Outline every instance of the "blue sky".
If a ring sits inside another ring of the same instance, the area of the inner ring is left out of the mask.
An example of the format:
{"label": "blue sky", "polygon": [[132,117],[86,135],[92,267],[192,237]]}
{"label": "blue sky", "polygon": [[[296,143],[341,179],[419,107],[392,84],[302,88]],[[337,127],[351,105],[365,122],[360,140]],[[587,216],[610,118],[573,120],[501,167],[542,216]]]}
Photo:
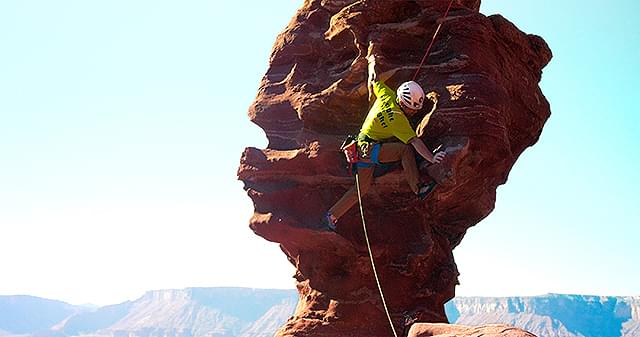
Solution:
{"label": "blue sky", "polygon": [[[271,46],[302,2],[140,1],[9,0],[0,3],[0,265],[3,273],[0,294],[29,294],[80,303],[108,304],[138,297],[144,290],[196,286],[235,286],[293,288],[292,269],[277,247],[253,235],[247,225],[253,207],[235,177],[240,155],[245,146],[265,147],[264,132],[249,122],[246,113],[266,69]],[[501,13],[524,31],[544,37],[555,56],[545,69],[541,85],[553,112],[537,145],[527,150],[516,164],[506,185],[499,188],[495,212],[470,232],[455,253],[461,275],[458,295],[531,295],[553,292],[616,295],[640,294],[640,270],[635,266],[640,259],[640,215],[636,192],[640,186],[639,113],[635,98],[640,84],[640,23],[636,18],[640,4],[630,0],[607,3],[592,1],[484,1],[481,11],[486,14]]]}

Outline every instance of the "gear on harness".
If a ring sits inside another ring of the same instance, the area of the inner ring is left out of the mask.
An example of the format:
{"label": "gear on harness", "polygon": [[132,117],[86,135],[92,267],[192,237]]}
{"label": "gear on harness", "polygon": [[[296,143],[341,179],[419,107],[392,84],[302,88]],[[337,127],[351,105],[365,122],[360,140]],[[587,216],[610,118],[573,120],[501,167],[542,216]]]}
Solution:
{"label": "gear on harness", "polygon": [[353,169],[353,165],[358,162],[358,153],[356,137],[352,135],[348,135],[345,139],[340,147],[340,151],[341,150],[345,156],[348,166],[350,173]]}
{"label": "gear on harness", "polygon": [[340,147],[340,149],[345,156],[348,165],[347,165],[349,172],[353,175],[358,167],[371,167],[379,164],[377,157],[381,144],[373,140],[366,136],[358,135],[359,136],[348,135],[345,139]]}

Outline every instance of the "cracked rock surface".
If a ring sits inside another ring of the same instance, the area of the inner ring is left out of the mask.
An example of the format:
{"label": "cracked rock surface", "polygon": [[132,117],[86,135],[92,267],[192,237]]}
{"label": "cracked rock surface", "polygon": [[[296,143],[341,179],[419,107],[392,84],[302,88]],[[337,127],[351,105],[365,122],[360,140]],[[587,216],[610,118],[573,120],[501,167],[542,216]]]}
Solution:
{"label": "cracked rock surface", "polygon": [[[357,132],[368,110],[366,48],[372,41],[378,48],[380,68],[394,74],[386,83],[393,88],[412,77],[449,1],[333,0],[307,0],[275,42],[267,70],[249,113],[250,119],[264,130],[269,142],[267,149],[247,148],[242,155],[238,174],[256,207],[250,225],[255,234],[278,244],[288,259],[296,268],[295,278],[301,299],[293,316],[276,336],[389,336],[390,332],[370,264],[357,205],[339,220],[337,233],[322,231],[320,221],[323,214],[353,183],[338,147],[346,135]],[[435,179],[439,185],[425,201],[416,200],[398,169],[379,177],[363,200],[367,225],[378,272],[397,333],[407,332],[406,321],[429,322],[447,322],[443,304],[454,297],[458,274],[452,251],[462,240],[467,230],[485,218],[494,208],[497,187],[506,182],[510,170],[521,153],[536,142],[550,113],[550,107],[539,87],[543,67],[551,60],[551,52],[542,38],[524,33],[501,15],[485,16],[479,12],[480,1],[456,0],[443,24],[431,53],[416,79],[427,92],[436,91],[441,98],[422,138],[431,149],[439,146],[448,153],[445,162],[420,171],[424,180]]]}

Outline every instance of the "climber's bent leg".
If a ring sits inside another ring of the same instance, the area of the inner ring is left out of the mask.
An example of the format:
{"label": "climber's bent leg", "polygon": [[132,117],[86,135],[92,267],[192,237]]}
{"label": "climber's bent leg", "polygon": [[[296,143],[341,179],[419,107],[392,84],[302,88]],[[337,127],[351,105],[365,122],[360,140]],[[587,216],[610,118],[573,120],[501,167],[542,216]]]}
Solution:
{"label": "climber's bent leg", "polygon": [[420,184],[420,179],[414,153],[412,147],[409,145],[397,142],[390,143],[383,143],[379,154],[379,162],[384,163],[388,162],[401,161],[405,177],[411,189],[414,193],[418,193],[418,189]]}
{"label": "climber's bent leg", "polygon": [[[334,217],[338,219],[348,211],[352,207],[357,203],[358,199],[358,194],[357,189],[354,182],[354,184],[333,207],[329,210],[329,214],[333,215]],[[372,167],[362,168],[363,167],[358,168],[358,176],[361,196],[362,195],[366,194],[372,184],[373,178],[374,166],[370,166]]]}

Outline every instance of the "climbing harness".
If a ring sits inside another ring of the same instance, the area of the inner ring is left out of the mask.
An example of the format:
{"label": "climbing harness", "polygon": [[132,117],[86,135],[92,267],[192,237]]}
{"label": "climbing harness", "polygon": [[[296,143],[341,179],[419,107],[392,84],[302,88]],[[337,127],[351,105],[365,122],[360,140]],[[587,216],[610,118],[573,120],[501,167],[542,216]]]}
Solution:
{"label": "climbing harness", "polygon": [[[435,32],[421,61],[412,79],[414,82],[417,77],[418,74],[430,52],[431,48],[433,45],[437,35],[438,34],[443,23],[442,20],[437,27]],[[451,0],[442,18],[442,19],[446,18],[451,8],[453,1],[454,0]]]}
{"label": "climbing harness", "polygon": [[356,169],[355,178],[358,198],[361,218],[362,219],[363,229],[370,259],[374,275],[380,294],[383,306],[393,333],[394,337],[398,337],[392,320],[386,303],[380,281],[377,273],[370,243],[368,236],[364,214],[358,174]]}
{"label": "climbing harness", "polygon": [[[341,148],[345,155],[350,168],[350,171],[355,172],[355,179],[358,199],[360,212],[365,239],[373,271],[384,309],[394,336],[394,337],[398,337],[387,305],[379,278],[376,269],[365,221],[364,212],[357,168],[360,163],[358,153],[358,142],[356,138],[350,135],[351,138],[347,137]],[[438,26],[424,55],[414,75],[412,80],[415,80],[428,55],[438,33],[442,25],[442,20]],[[442,18],[446,18],[454,0],[451,0]]]}
{"label": "climbing harness", "polygon": [[380,164],[378,159],[381,143],[372,139],[367,136],[361,135],[356,136],[352,135],[348,135],[340,147],[340,149],[345,156],[348,165],[348,169],[351,174],[355,174],[357,168],[359,167],[368,168]]}

